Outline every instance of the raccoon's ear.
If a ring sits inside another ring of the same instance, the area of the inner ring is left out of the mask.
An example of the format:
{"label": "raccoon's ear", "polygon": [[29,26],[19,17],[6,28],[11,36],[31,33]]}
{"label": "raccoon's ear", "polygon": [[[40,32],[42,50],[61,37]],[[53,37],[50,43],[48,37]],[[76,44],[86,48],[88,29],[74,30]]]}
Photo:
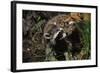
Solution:
{"label": "raccoon's ear", "polygon": [[44,35],[43,35],[45,39],[51,39],[51,37],[49,33],[44,33]]}

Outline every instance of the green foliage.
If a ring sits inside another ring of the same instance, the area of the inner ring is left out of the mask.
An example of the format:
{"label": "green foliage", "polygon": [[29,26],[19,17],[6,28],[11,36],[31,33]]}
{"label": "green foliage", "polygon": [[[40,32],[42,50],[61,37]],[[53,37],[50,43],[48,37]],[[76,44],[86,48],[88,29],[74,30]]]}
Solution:
{"label": "green foliage", "polygon": [[[82,59],[89,59],[90,58],[91,50],[90,43],[91,45],[91,26],[90,21],[83,21],[83,23],[80,28],[80,25],[79,27],[77,23],[77,28],[79,29],[82,34],[81,43],[82,41],[83,46],[82,50],[83,56],[84,58]],[[82,27],[82,28],[81,29],[81,27]]]}
{"label": "green foliage", "polygon": [[90,50],[91,46],[90,48],[91,38],[91,26],[89,21],[85,21],[84,24],[83,37],[83,42],[84,44],[83,49],[85,50],[86,54],[86,58],[89,58],[90,56]]}

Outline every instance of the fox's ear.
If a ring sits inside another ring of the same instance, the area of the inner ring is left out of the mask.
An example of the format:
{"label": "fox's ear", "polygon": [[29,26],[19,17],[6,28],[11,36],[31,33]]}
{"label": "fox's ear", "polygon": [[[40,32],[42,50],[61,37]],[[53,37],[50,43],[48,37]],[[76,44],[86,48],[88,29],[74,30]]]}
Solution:
{"label": "fox's ear", "polygon": [[84,13],[83,15],[82,13],[83,20],[87,21],[91,21],[91,14],[89,13]]}
{"label": "fox's ear", "polygon": [[69,14],[73,17],[78,17],[76,16],[80,17],[81,16],[80,13],[72,12]]}
{"label": "fox's ear", "polygon": [[70,14],[71,18],[72,18],[77,21],[81,21],[81,14],[80,13],[72,12]]}

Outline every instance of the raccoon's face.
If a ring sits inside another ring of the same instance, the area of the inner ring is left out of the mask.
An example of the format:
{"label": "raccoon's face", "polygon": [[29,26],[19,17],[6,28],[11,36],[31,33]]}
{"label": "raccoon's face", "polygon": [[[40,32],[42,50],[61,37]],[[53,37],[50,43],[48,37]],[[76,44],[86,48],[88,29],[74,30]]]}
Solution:
{"label": "raccoon's face", "polygon": [[55,23],[51,26],[53,27],[49,27],[49,31],[47,28],[48,31],[44,33],[44,38],[50,41],[53,45],[56,44],[55,38],[56,39],[61,40],[65,38],[66,37],[66,33],[64,32],[63,28],[60,27],[55,24],[57,23]]}

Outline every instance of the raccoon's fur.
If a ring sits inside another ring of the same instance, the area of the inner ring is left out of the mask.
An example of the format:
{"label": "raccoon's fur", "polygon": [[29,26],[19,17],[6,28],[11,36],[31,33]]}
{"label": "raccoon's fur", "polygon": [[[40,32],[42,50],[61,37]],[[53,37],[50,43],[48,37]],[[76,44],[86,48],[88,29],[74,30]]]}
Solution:
{"label": "raccoon's fur", "polygon": [[[76,27],[75,24],[82,21],[79,13],[72,13],[68,15],[65,14],[61,14],[54,17],[50,20],[48,21],[44,28],[44,36],[43,34],[44,38],[45,42],[46,42],[46,46],[47,46],[46,50],[47,56],[51,51],[53,51],[52,56],[52,57],[55,57],[55,59],[53,58],[53,60],[66,60],[68,59],[68,51],[70,47],[70,51],[72,55],[72,56],[76,55],[76,53],[81,51],[80,46],[80,41],[81,43],[80,38],[81,36],[79,31]],[[46,60],[51,60],[51,58],[48,58],[48,55],[46,58]],[[48,48],[49,50],[50,52],[48,52]]]}

